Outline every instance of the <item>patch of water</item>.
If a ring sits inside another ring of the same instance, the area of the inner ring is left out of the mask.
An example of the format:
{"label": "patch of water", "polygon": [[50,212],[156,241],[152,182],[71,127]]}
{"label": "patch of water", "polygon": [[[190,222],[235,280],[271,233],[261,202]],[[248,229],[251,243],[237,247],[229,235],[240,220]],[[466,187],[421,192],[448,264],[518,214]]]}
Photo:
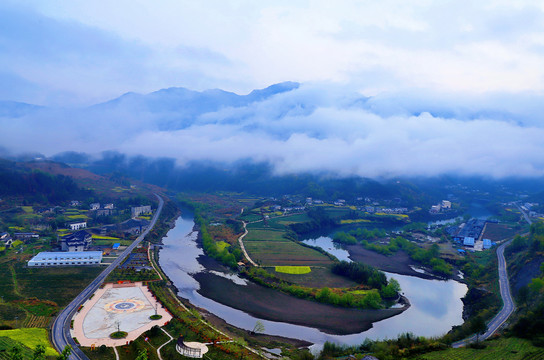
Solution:
{"label": "patch of water", "polygon": [[308,239],[300,241],[308,245],[319,247],[337,258],[338,260],[351,262],[352,261],[349,256],[349,252],[341,247],[341,246],[333,242],[330,237],[321,236],[315,239]]}
{"label": "patch of water", "polygon": [[213,270],[209,270],[209,272],[213,274],[230,280],[234,283],[238,285],[242,285],[244,286],[248,284],[247,280],[244,279],[235,274],[227,273],[222,272]]}

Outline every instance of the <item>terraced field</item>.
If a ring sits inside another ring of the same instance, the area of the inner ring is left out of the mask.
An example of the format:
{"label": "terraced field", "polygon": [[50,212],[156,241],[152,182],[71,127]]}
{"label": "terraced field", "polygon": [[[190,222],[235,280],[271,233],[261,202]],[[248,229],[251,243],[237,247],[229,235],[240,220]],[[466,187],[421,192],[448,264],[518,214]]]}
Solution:
{"label": "terraced field", "polygon": [[514,338],[504,338],[485,342],[483,343],[487,345],[484,349],[474,349],[466,348],[450,349],[426,354],[415,357],[412,359],[437,360],[463,360],[467,359],[474,360],[499,360],[503,359],[514,360],[531,360],[544,359],[544,348],[534,347],[529,340]]}
{"label": "terraced field", "polygon": [[33,350],[27,347],[22,346],[18,342],[7,337],[0,336],[0,360],[11,360],[12,358],[10,354],[11,349],[16,346],[19,346],[21,350],[21,354],[23,359],[31,359],[33,354]]}
{"label": "terraced field", "polygon": [[[58,355],[57,351],[52,346],[49,341],[47,330],[39,328],[20,328],[22,329],[4,330],[0,330],[0,350],[3,342],[11,349],[16,341],[17,342],[32,350],[38,345],[44,345],[46,352],[46,356],[53,356]],[[31,359],[31,356],[23,356],[24,359]]]}
{"label": "terraced field", "polygon": [[51,317],[47,316],[37,316],[30,314],[31,315],[27,316],[23,324],[23,327],[27,328],[31,328],[35,327],[40,328],[47,328],[48,325],[51,320]]}

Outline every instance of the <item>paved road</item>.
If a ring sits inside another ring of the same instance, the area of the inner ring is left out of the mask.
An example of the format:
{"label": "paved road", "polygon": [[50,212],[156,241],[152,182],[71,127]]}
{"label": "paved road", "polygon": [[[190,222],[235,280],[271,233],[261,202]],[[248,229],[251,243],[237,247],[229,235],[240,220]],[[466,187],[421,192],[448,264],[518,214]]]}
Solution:
{"label": "paved road", "polygon": [[155,194],[159,201],[159,206],[151,222],[145,231],[113,262],[94,280],[67,306],[59,313],[53,324],[51,337],[53,344],[60,353],[66,345],[71,345],[73,350],[69,358],[71,360],[88,360],[88,358],[77,346],[70,334],[70,321],[77,310],[99,287],[105,279],[132,251],[137,246],[138,246],[148,233],[154,226],[162,210],[164,201],[159,195]]}
{"label": "paved road", "polygon": [[525,211],[523,210],[519,204],[520,203],[516,203],[516,205],[522,214],[525,219],[529,224],[530,226],[532,223],[532,221]]}
{"label": "paved road", "polygon": [[[512,242],[512,239],[500,245],[497,249],[498,265],[500,292],[503,302],[503,306],[499,313],[488,323],[488,328],[486,332],[480,336],[480,340],[484,340],[493,335],[515,310],[515,305],[511,295],[504,253],[505,248]],[[476,335],[474,335],[469,338],[462,340],[451,345],[455,348],[465,346],[476,341]]]}

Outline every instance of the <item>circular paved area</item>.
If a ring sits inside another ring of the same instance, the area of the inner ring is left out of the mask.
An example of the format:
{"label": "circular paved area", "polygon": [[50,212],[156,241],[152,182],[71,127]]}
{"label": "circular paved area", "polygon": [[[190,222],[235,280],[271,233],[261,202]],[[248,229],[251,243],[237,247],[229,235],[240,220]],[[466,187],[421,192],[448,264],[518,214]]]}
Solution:
{"label": "circular paved area", "polygon": [[[163,325],[172,318],[170,314],[158,304],[146,287],[134,284],[120,287],[112,284],[107,284],[105,288],[98,290],[93,298],[84,304],[83,308],[74,318],[74,328],[71,334],[77,338],[82,346],[99,346],[103,344],[107,346],[118,346],[123,345],[128,341],[134,340],[141,334],[155,325]],[[129,333],[126,339],[109,339],[110,334],[119,330]],[[158,320],[151,320],[149,317],[157,313],[163,317]]]}
{"label": "circular paved area", "polygon": [[105,310],[109,312],[118,313],[124,313],[140,311],[144,309],[146,305],[144,301],[133,299],[123,299],[117,300],[112,302],[105,305]]}

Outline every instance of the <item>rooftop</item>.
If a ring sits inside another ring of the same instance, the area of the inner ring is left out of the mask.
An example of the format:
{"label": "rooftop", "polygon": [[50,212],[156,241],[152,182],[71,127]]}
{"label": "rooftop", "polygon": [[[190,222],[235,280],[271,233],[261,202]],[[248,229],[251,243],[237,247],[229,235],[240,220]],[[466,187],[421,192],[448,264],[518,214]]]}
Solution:
{"label": "rooftop", "polygon": [[90,258],[102,258],[102,251],[81,251],[79,252],[41,252],[34,256],[31,261],[37,261],[54,257],[58,259],[81,258],[85,257]]}

